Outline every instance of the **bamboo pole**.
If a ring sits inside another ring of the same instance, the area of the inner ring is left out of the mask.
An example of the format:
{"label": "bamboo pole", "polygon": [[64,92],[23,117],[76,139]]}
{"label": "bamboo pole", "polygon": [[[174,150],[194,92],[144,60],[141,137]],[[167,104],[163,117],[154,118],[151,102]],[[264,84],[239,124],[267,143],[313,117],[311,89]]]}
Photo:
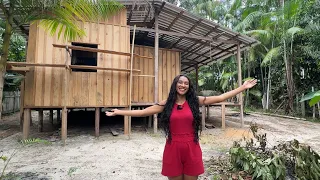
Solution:
{"label": "bamboo pole", "polygon": [[[133,73],[132,75],[133,63],[133,57],[135,37],[136,25],[134,25],[133,36],[131,50],[130,67],[130,74],[129,91],[129,110],[131,110],[132,105],[131,101],[132,103],[132,81]],[[129,123],[128,124],[129,132],[128,130],[129,137],[130,139],[131,129],[131,115],[128,119]]]}
{"label": "bamboo pole", "polygon": [[[155,31],[154,52],[154,76],[155,74],[154,83],[154,89],[155,87],[154,94],[154,103],[159,102],[159,29],[158,12],[155,12],[154,16],[155,20],[155,28],[154,26]],[[154,114],[153,117],[153,125],[154,133],[157,133],[158,123],[158,121],[157,114]]]}
{"label": "bamboo pole", "polygon": [[[237,56],[238,72],[238,86],[240,87],[242,85],[242,81],[241,64],[241,59],[240,44],[238,44],[237,47]],[[240,115],[241,125],[242,129],[244,127],[243,110],[244,110],[243,103],[243,98],[242,91],[239,95],[240,111]]]}
{"label": "bamboo pole", "polygon": [[69,82],[68,79],[69,68],[68,57],[68,47],[66,47],[65,65],[64,80],[64,90],[63,95],[64,93],[63,104],[62,116],[61,131],[61,137],[64,145],[66,144],[67,132],[67,111],[66,107],[67,103],[67,98],[68,92],[67,94],[68,82]]}

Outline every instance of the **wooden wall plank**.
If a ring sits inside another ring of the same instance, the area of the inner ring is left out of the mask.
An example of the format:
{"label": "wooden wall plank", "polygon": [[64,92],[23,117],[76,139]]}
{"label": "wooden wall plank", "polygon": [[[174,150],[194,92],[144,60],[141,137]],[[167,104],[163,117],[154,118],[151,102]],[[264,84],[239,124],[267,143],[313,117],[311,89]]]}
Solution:
{"label": "wooden wall plank", "polygon": [[[127,75],[128,77],[129,73],[123,72],[119,72],[119,94],[119,104],[122,105],[127,105],[128,103],[127,84],[129,83],[128,80]],[[122,68],[127,68],[127,67],[128,62],[129,64],[128,57],[124,56],[119,56],[120,60],[119,63],[120,63],[119,67]],[[119,42],[127,42],[126,39],[127,36],[125,35],[126,31],[127,33],[126,28],[120,27]],[[118,51],[123,52],[125,52],[127,44],[123,43],[119,43],[119,47]],[[119,18],[119,22],[120,20],[120,16],[118,16]]]}
{"label": "wooden wall plank", "polygon": [[[117,104],[119,104],[119,91],[120,93],[119,86],[119,72],[113,71],[112,74],[112,91],[113,89],[112,98],[112,105]],[[118,51],[119,51],[120,44],[119,39],[120,34],[120,30],[119,26],[113,26],[114,31],[113,34],[113,50]],[[119,55],[113,55],[112,64],[113,62],[112,67],[119,68],[120,68],[120,66],[119,61],[120,59]]]}
{"label": "wooden wall plank", "polygon": [[163,85],[162,87],[163,82],[161,81],[163,81],[162,76],[163,71],[162,64],[163,59],[162,54],[163,56],[163,50],[159,50],[159,52],[158,57],[159,55],[158,63],[159,67],[158,72],[158,78],[159,78],[158,82],[159,92],[158,90],[159,97],[159,101],[165,100],[164,99],[162,94],[163,92]]}
{"label": "wooden wall plank", "polygon": [[170,91],[171,86],[173,78],[172,79],[172,74],[171,70],[172,72],[171,64],[172,66],[171,51],[167,51],[166,53],[167,57],[167,80],[166,78],[167,82],[168,91],[167,95],[168,97],[168,94]]}
{"label": "wooden wall plank", "polygon": [[[104,87],[105,89],[104,93],[105,101],[104,105],[111,105],[112,103],[112,71],[105,71],[104,73],[105,83]],[[113,36],[113,25],[106,25],[106,29],[107,35],[105,38],[105,49],[110,50],[114,49],[113,48],[113,41],[114,43]],[[105,57],[104,63],[105,67],[112,67],[113,55],[109,54],[105,54],[106,59]]]}
{"label": "wooden wall plank", "polygon": [[162,58],[163,58],[162,61],[163,59],[162,63],[163,61],[162,66],[162,78],[163,82],[162,87],[162,98],[166,99],[168,94],[168,91],[170,87],[168,87],[166,68],[167,70],[167,52],[165,51],[163,51]]}
{"label": "wooden wall plank", "polygon": [[[106,73],[102,70],[97,70],[97,79],[96,98],[96,104],[99,105],[103,105],[104,103],[104,73]],[[98,35],[99,33],[99,38],[97,42],[99,43],[98,46],[99,49],[105,49],[106,29],[105,25],[101,24],[99,24]],[[98,53],[97,62],[97,66],[102,67],[104,67],[105,62],[105,58],[106,54],[102,53]]]}

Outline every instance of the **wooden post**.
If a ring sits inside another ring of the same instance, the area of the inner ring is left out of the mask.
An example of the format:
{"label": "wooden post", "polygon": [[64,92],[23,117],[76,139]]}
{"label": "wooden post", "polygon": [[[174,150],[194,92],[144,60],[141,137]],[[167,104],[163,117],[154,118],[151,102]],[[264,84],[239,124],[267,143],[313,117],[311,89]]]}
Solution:
{"label": "wooden post", "polygon": [[99,136],[100,122],[100,108],[95,108],[95,136],[98,137]]}
{"label": "wooden post", "polygon": [[30,116],[31,110],[29,109],[24,109],[24,113],[23,128],[23,140],[29,139],[28,138],[30,130]]}
{"label": "wooden post", "polygon": [[202,130],[205,130],[205,121],[206,111],[206,107],[204,104],[202,107],[202,119],[201,123],[202,127]]}
{"label": "wooden post", "polygon": [[152,117],[154,116],[149,116],[147,117],[148,121],[148,128],[151,128],[152,124]]}
{"label": "wooden post", "polygon": [[53,111],[54,110],[50,109],[49,118],[49,120],[53,126]]}
{"label": "wooden post", "polygon": [[[130,64],[130,74],[129,91],[129,110],[131,110],[132,106],[132,81],[133,73],[132,75],[133,65],[133,59],[134,49],[135,37],[136,25],[134,25],[132,41],[131,51]],[[131,133],[131,116],[129,116],[128,123],[129,123],[128,126],[129,130],[128,131],[129,136]]]}
{"label": "wooden post", "polygon": [[69,53],[68,55],[69,51],[67,46],[66,48],[65,64],[64,79],[64,90],[63,95],[64,93],[63,103],[63,107],[62,116],[61,133],[61,137],[64,145],[66,144],[67,132],[67,107],[66,109],[68,93],[69,78],[69,59],[68,61]]}
{"label": "wooden post", "polygon": [[64,145],[66,144],[67,134],[67,110],[65,106],[62,111],[62,116],[61,131],[61,138]]}
{"label": "wooden post", "polygon": [[[154,95],[154,100],[155,102],[159,102],[159,65],[159,57],[158,52],[159,54],[159,30],[158,11],[156,11],[154,15],[155,21],[155,39],[154,48],[155,46],[154,53],[154,73],[155,71],[154,77],[155,75],[154,82],[155,86]],[[158,123],[157,114],[154,114],[153,117],[153,122],[154,133],[158,133],[157,132]]]}
{"label": "wooden post", "polygon": [[124,116],[124,134],[127,135],[129,134],[129,117],[128,116]]}
{"label": "wooden post", "polygon": [[38,112],[38,132],[43,132],[43,111],[41,108]]}
{"label": "wooden post", "polygon": [[[301,104],[301,112],[303,117],[305,117],[305,101],[302,101]],[[303,92],[302,97],[304,97],[304,93]]]}
{"label": "wooden post", "polygon": [[20,91],[20,128],[22,131],[23,127],[24,111],[24,95],[25,83],[25,79],[21,82]]}
{"label": "wooden post", "polygon": [[225,129],[225,104],[222,104],[221,106],[221,110],[222,124],[222,129]]}
{"label": "wooden post", "polygon": [[195,81],[196,85],[196,92],[198,93],[199,88],[198,81],[198,74],[199,76],[198,72],[199,68],[198,70],[198,64],[195,65],[196,75],[196,83]]}
{"label": "wooden post", "polygon": [[[242,80],[241,63],[241,59],[240,44],[238,44],[237,47],[237,56],[238,72],[238,86],[240,87],[242,84]],[[241,125],[242,129],[244,127],[243,112],[243,96],[242,91],[239,95],[240,111],[240,115]]]}

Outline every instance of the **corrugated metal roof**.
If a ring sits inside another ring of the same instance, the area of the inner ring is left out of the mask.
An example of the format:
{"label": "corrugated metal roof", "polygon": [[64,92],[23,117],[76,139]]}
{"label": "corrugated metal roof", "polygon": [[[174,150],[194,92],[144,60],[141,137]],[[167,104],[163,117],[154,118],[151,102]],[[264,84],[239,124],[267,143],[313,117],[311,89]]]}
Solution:
{"label": "corrugated metal roof", "polygon": [[[159,29],[161,30],[184,34],[193,35],[215,39],[211,42],[192,38],[159,34],[159,43],[162,48],[168,48],[180,50],[182,63],[181,64],[181,68],[184,72],[193,70],[195,65],[201,66],[217,60],[224,59],[235,54],[237,50],[237,45],[234,41],[240,44],[240,49],[243,50],[254,45],[260,43],[253,38],[247,36],[233,31],[214,22],[195,15],[186,11],[186,10],[164,1],[160,0],[118,0],[127,7],[127,25],[133,25],[135,24],[140,27],[154,28],[154,15],[157,11],[159,15]],[[154,42],[154,32],[146,32],[138,30],[136,35],[137,41],[141,43],[148,42],[144,45],[153,45],[150,42]],[[13,27],[16,28],[17,32],[27,37],[29,29],[29,25],[22,25],[18,27],[18,20],[16,16]],[[0,9],[0,17],[5,18],[4,13]],[[232,40],[233,44],[228,41]]]}

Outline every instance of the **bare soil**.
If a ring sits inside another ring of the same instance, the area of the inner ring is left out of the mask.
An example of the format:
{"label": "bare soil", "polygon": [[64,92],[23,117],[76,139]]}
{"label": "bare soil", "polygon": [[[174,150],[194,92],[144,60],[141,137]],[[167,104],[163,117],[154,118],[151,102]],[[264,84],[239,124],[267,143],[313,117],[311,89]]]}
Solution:
{"label": "bare soil", "polygon": [[[53,126],[49,121],[47,111],[44,117],[44,132],[39,133],[37,125],[37,112],[32,112],[33,123],[30,136],[34,138],[39,138],[52,142],[49,144],[40,143],[23,146],[19,142],[22,135],[19,124],[19,113],[8,116],[5,116],[0,123],[0,155],[10,156],[13,151],[18,151],[11,160],[5,172],[14,176],[26,179],[79,179],[83,180],[96,179],[127,180],[131,179],[138,180],[163,180],[168,179],[161,175],[161,162],[165,139],[161,131],[155,134],[152,129],[145,128],[145,121],[141,119],[133,119],[132,132],[130,136],[123,135],[122,120],[112,120],[113,123],[103,122],[100,131],[100,137],[96,138],[94,135],[94,125],[90,120],[90,123],[85,123],[79,119],[84,119],[89,122],[88,116],[78,116],[74,124],[68,124],[68,137],[65,147],[60,140],[59,125],[55,118]],[[219,107],[210,108],[210,117],[206,122],[213,124],[216,128],[203,130],[201,137],[201,145],[203,152],[203,158],[207,169],[209,166],[209,160],[213,157],[224,156],[234,141],[239,140],[244,137],[253,137],[248,127],[252,123],[257,123],[261,132],[266,132],[269,146],[275,145],[281,141],[286,141],[296,139],[311,146],[315,151],[320,152],[320,123],[274,117],[256,114],[245,115],[245,127],[240,129],[240,121],[238,115],[230,109],[226,110],[231,116],[226,117],[227,122],[225,131],[221,129],[221,112]],[[110,127],[115,129],[121,134],[118,136],[111,135]],[[199,179],[203,180],[208,178],[209,174],[207,171]],[[5,165],[0,161],[0,171]],[[82,125],[77,125],[77,123],[83,123]]]}

